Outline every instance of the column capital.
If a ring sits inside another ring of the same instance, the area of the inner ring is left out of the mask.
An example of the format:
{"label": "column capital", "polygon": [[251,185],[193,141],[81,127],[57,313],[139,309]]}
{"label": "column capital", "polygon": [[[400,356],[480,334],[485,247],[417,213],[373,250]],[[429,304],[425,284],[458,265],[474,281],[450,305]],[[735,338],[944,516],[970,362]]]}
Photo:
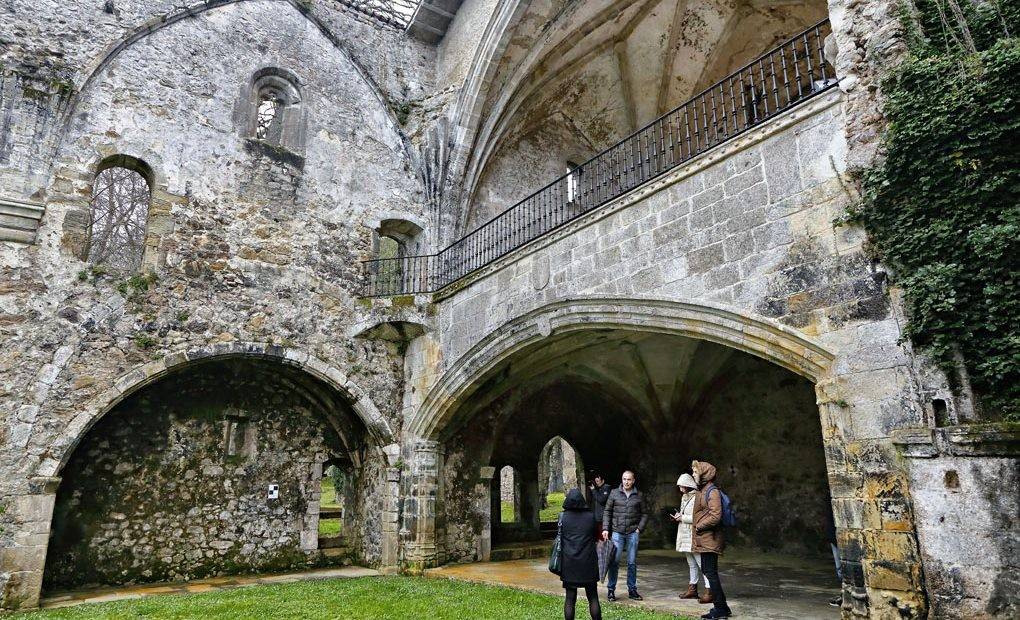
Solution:
{"label": "column capital", "polygon": [[415,453],[433,453],[438,455],[444,453],[444,447],[442,443],[434,440],[420,439],[416,439],[413,443],[412,448]]}

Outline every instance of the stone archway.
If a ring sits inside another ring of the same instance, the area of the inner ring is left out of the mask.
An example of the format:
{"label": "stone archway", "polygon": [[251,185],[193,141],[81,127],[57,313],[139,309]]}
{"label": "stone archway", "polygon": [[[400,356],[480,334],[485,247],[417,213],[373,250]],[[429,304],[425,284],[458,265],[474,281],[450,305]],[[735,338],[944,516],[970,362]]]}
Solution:
{"label": "stone archway", "polygon": [[[472,439],[494,435],[514,411],[520,411],[525,397],[544,396],[540,388],[526,395],[497,398],[491,394],[510,380],[539,378],[550,367],[532,354],[553,343],[599,331],[641,334],[647,339],[682,339],[710,346],[772,369],[775,386],[792,377],[805,387],[798,407],[812,427],[813,463],[821,484],[811,487],[818,500],[830,496],[843,564],[844,607],[861,613],[886,605],[924,606],[920,591],[920,569],[912,510],[904,477],[889,460],[879,441],[869,439],[880,403],[873,392],[877,373],[859,371],[853,341],[845,351],[834,350],[800,331],[719,305],[650,299],[590,297],[552,302],[513,318],[460,354],[425,396],[420,408],[404,428],[417,437],[416,449],[433,465],[418,470],[418,478],[436,491],[418,504],[418,514],[405,515],[406,526],[416,537],[417,547],[409,549],[408,559],[428,566],[446,558],[469,559],[470,550],[456,538],[473,535],[443,517],[452,498],[451,510],[470,513],[489,500],[464,503],[465,494],[437,482],[457,478],[456,468],[475,469],[475,463],[488,464],[491,449]],[[630,410],[639,394],[601,369],[578,377],[587,394],[618,409]],[[648,464],[638,463],[638,480],[649,480],[659,491],[657,501],[674,491],[676,476],[686,465],[659,451]],[[645,435],[657,424],[654,408],[631,414],[628,427]],[[568,408],[587,410],[587,404],[571,394],[561,394]],[[475,488],[488,489],[489,469],[483,466]],[[548,424],[546,415],[526,419],[522,425]],[[445,525],[440,537],[427,525],[437,521]],[[706,375],[737,371],[721,364]],[[795,532],[798,525],[790,523],[775,531]],[[472,438],[457,432],[471,426]],[[614,463],[600,469],[607,471],[625,463]],[[501,407],[508,413],[493,420]],[[668,468],[677,468],[669,479],[665,474]],[[800,462],[797,454],[790,454],[790,462]],[[572,419],[568,410],[559,423]],[[836,344],[844,341],[830,338],[826,342]],[[784,445],[782,437],[774,437],[778,445]],[[886,516],[871,518],[884,509]],[[899,404],[887,399],[886,407]],[[711,394],[711,383],[703,391]]]}
{"label": "stone archway", "polygon": [[[177,351],[159,360],[137,367],[118,378],[110,388],[98,396],[68,424],[39,465],[30,483],[30,494],[19,498],[18,512],[32,518],[23,525],[32,531],[38,544],[23,548],[22,561],[15,568],[24,607],[36,607],[41,589],[55,504],[63,470],[92,429],[97,428],[110,413],[126,403],[137,402],[139,397],[187,373],[231,363],[252,363],[287,371],[272,373],[266,377],[280,376],[283,393],[292,391],[311,404],[333,398],[349,413],[331,412],[323,422],[337,434],[354,422],[362,439],[357,440],[361,466],[373,480],[370,493],[385,495],[387,505],[397,506],[399,474],[393,467],[399,452],[388,424],[362,389],[348,379],[343,372],[315,357],[295,349],[262,343],[237,342]],[[318,517],[316,484],[321,476],[322,458],[316,454],[299,461],[308,465],[307,478],[290,486],[303,496],[299,506],[302,523],[292,538],[293,545],[307,551],[315,551]],[[228,467],[214,461],[206,464],[213,476],[221,476],[220,470],[241,466],[243,455],[254,459],[255,453],[246,454],[251,440],[245,413],[230,415],[229,410],[225,415],[222,434],[224,454],[239,454],[238,458],[226,458]],[[378,563],[390,566],[396,562],[397,547],[396,530],[381,524],[395,522],[395,516],[378,518],[380,534],[372,543],[372,553]],[[342,438],[340,450],[355,449]],[[336,419],[345,414],[350,422]]]}
{"label": "stone archway", "polygon": [[137,367],[120,376],[110,388],[93,399],[67,426],[53,443],[50,453],[38,466],[36,475],[42,477],[56,477],[80,440],[97,421],[125,398],[176,370],[198,361],[242,357],[271,359],[286,365],[297,367],[325,383],[347,398],[353,410],[365,425],[379,449],[394,443],[394,437],[388,423],[369,398],[364,390],[355,384],[340,370],[315,357],[296,349],[265,343],[235,342],[177,351],[157,360]]}
{"label": "stone archway", "polygon": [[516,353],[545,339],[551,335],[598,328],[620,328],[683,336],[722,344],[777,364],[818,384],[823,383],[831,371],[836,355],[820,344],[794,330],[769,320],[738,313],[719,305],[701,304],[661,300],[589,298],[580,298],[548,304],[511,320],[479,342],[452,364],[426,396],[420,408],[407,426],[412,435],[437,440],[449,425],[457,407],[502,363]]}
{"label": "stone archway", "polygon": [[[683,465],[673,456],[641,450],[666,432],[676,433],[669,420],[670,398],[655,397],[648,385],[621,380],[608,366],[565,375],[555,368],[575,361],[589,335],[602,333],[609,344],[631,347],[627,339],[696,343],[683,354],[689,355],[702,343],[703,376],[697,378],[700,393],[711,393],[713,378],[723,371],[730,353],[789,376],[799,375],[807,395],[800,400],[817,429],[813,434],[818,462],[823,463],[817,477],[825,485],[823,437],[832,437],[831,423],[823,404],[820,415],[814,398],[830,380],[837,354],[796,331],[761,318],[740,314],[722,306],[646,299],[585,298],[551,303],[507,322],[454,361],[424,399],[423,405],[405,428],[421,439],[415,444],[434,455],[435,469],[419,472],[422,482],[457,479],[456,467],[477,461],[485,475],[512,450],[537,453],[551,435],[562,434],[584,455],[586,463],[616,478],[622,470],[636,467],[645,484],[656,489],[657,501],[665,502],[677,475],[666,476],[665,470]],[[424,515],[404,515],[423,548],[434,553],[432,563],[445,556],[463,559],[468,547],[443,551],[444,542],[417,528]],[[449,483],[417,506],[430,520],[445,512],[443,493],[451,493]],[[512,428],[537,429],[516,440],[519,449],[498,440],[498,449],[480,440]],[[462,495],[454,496],[454,512],[496,505],[491,494],[466,504]],[[612,426],[626,420],[623,452],[616,451],[605,438],[613,436]],[[581,431],[573,426],[578,415],[603,409]],[[699,404],[697,395],[678,397],[675,404],[689,410]],[[446,541],[469,535],[447,520]],[[547,361],[539,358],[549,347],[559,347]],[[413,548],[407,558],[428,565],[428,557],[416,558]],[[470,438],[460,432],[469,426],[480,429]],[[550,385],[550,377],[558,373],[566,382]],[[487,478],[475,488],[493,489]],[[480,535],[489,540],[491,531]]]}

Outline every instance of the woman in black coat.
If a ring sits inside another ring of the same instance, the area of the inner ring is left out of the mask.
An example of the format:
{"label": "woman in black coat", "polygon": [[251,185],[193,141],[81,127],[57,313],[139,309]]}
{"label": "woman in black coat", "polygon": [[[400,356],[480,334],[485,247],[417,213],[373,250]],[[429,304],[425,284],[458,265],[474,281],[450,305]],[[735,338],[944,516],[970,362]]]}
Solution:
{"label": "woman in black coat", "polygon": [[564,614],[565,620],[573,620],[575,616],[575,608],[578,588],[584,588],[588,601],[592,620],[601,620],[601,610],[597,592],[598,566],[596,551],[597,530],[594,515],[588,507],[580,490],[575,488],[569,491],[563,504],[563,511],[560,516],[560,529],[562,556],[561,573],[560,577],[566,592]]}

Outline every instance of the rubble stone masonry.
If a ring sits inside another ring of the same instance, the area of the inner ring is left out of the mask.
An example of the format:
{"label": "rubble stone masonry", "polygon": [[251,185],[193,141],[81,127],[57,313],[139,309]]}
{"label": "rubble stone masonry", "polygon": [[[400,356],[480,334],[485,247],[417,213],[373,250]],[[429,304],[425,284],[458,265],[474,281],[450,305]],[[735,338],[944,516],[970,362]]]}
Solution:
{"label": "rubble stone masonry", "polygon": [[[902,341],[904,320],[894,281],[868,256],[863,230],[837,223],[856,196],[849,172],[880,157],[882,76],[905,52],[891,0],[829,1],[834,35],[824,52],[836,68],[839,85],[430,295],[359,298],[363,261],[376,256],[383,221],[404,221],[423,231],[414,245],[431,253],[470,212],[473,154],[500,150],[499,141],[478,128],[492,111],[483,91],[533,58],[512,46],[537,40],[580,11],[612,13],[605,0],[465,0],[438,48],[351,14],[333,0],[10,0],[0,13],[0,609],[35,608],[45,587],[182,578],[327,562],[317,546],[318,486],[324,464],[340,463],[356,472],[357,488],[343,522],[349,561],[413,571],[445,562],[488,560],[499,506],[495,419],[507,403],[471,400],[493,386],[515,357],[567,334],[619,330],[693,339],[749,354],[797,375],[798,403],[817,406],[824,466],[844,560],[844,618],[1016,617],[1017,433],[1013,428],[955,425],[966,416],[944,377]],[[121,274],[83,259],[93,180],[103,166],[142,161],[152,190],[141,267]],[[259,77],[273,75],[295,92],[285,143],[255,137]],[[523,192],[539,170],[561,169],[554,160],[512,174]],[[679,475],[672,468],[647,483],[654,499]],[[524,499],[538,491],[529,471],[516,480]],[[499,93],[500,112],[522,104],[512,89]],[[648,454],[677,452],[664,432]],[[282,500],[267,499],[267,484],[279,482]],[[786,385],[773,367],[767,385]],[[588,30],[572,32],[578,50]]]}

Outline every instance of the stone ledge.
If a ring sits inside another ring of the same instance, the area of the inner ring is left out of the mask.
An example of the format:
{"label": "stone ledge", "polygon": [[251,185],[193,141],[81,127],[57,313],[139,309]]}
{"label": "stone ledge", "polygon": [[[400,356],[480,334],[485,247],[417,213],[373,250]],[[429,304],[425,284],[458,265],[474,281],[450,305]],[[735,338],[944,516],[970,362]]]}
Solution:
{"label": "stone ledge", "polygon": [[931,458],[942,454],[954,456],[996,456],[1013,457],[1020,456],[1020,425],[1013,423],[992,423],[994,424],[963,425],[932,429],[902,429],[891,432],[892,440],[903,456],[913,458]]}
{"label": "stone ledge", "polygon": [[45,206],[40,203],[28,202],[20,200],[0,197],[0,241],[5,241],[28,244],[34,243],[40,222],[45,212]]}

